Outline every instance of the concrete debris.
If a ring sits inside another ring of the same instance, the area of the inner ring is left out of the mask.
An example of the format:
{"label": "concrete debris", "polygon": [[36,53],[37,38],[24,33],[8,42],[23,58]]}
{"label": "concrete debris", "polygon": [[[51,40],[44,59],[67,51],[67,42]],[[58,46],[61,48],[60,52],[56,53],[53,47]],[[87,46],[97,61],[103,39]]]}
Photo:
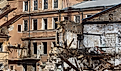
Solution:
{"label": "concrete debris", "polygon": [[[80,29],[81,32],[78,32],[75,28],[78,28],[77,27],[76,23],[71,22],[67,21],[64,21],[59,23],[56,39],[57,41],[55,46],[49,51],[48,62],[46,62],[45,70],[48,71],[52,70],[53,71],[81,71],[86,70],[101,71],[105,71],[118,69],[121,66],[117,67],[115,67],[121,64],[120,56],[119,52],[121,52],[120,48],[117,45],[117,48],[113,48],[114,44],[109,45],[109,43],[116,43],[116,40],[118,40],[114,37],[117,37],[117,34],[108,34],[103,35],[102,31],[99,32],[98,30],[93,32],[92,31],[95,29],[89,29],[92,30],[91,32],[88,32],[92,34],[83,34],[82,33],[82,29]],[[71,23],[70,27],[74,25],[76,27],[71,29],[70,28],[66,28],[68,23]],[[86,33],[87,29],[84,28],[87,27],[95,27],[97,26],[88,25],[83,28],[85,29],[84,32]],[[95,32],[101,34],[101,36],[94,33]],[[80,25],[80,28],[82,28],[82,25]],[[107,42],[111,40],[113,41],[111,42]],[[85,41],[84,42],[84,43],[81,42]],[[67,24],[64,24],[65,23]]]}

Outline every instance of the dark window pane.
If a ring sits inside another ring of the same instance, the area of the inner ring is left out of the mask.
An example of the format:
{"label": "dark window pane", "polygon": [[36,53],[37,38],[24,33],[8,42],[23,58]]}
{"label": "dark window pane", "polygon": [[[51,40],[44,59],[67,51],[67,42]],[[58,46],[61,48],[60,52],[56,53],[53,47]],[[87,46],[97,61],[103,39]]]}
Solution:
{"label": "dark window pane", "polygon": [[33,71],[36,71],[36,64],[33,64]]}
{"label": "dark window pane", "polygon": [[0,52],[2,52],[2,43],[0,43]]}
{"label": "dark window pane", "polygon": [[10,69],[13,70],[13,66],[10,66]]}
{"label": "dark window pane", "polygon": [[25,4],[25,11],[28,11],[28,1],[26,1]]}
{"label": "dark window pane", "polygon": [[55,42],[51,42],[53,43],[53,47],[57,46],[56,45],[56,43]]}
{"label": "dark window pane", "polygon": [[34,49],[34,54],[37,54],[37,43],[33,43]]}
{"label": "dark window pane", "polygon": [[80,23],[80,16],[75,16],[75,21],[76,23]]}
{"label": "dark window pane", "polygon": [[54,29],[58,28],[57,27],[57,26],[56,22],[58,21],[58,18],[54,18]]}
{"label": "dark window pane", "polygon": [[48,0],[44,0],[44,9],[48,9]]}
{"label": "dark window pane", "polygon": [[47,42],[43,42],[44,50],[44,54],[47,54]]}
{"label": "dark window pane", "polygon": [[68,20],[68,17],[64,17],[64,20]]}
{"label": "dark window pane", "polygon": [[37,19],[34,19],[33,22],[33,30],[37,30]]}
{"label": "dark window pane", "polygon": [[38,1],[36,0],[34,0],[34,10],[37,10],[38,8]]}
{"label": "dark window pane", "polygon": [[26,20],[24,20],[24,31],[27,31],[28,29],[28,21]]}
{"label": "dark window pane", "polygon": [[24,71],[27,71],[27,65],[23,65]]}
{"label": "dark window pane", "polygon": [[87,17],[93,16],[91,15],[87,15]]}
{"label": "dark window pane", "polygon": [[18,25],[18,32],[21,32],[21,25]]}
{"label": "dark window pane", "polygon": [[44,19],[44,28],[47,29],[47,19]]}
{"label": "dark window pane", "polygon": [[54,8],[58,8],[58,0],[54,0]]}

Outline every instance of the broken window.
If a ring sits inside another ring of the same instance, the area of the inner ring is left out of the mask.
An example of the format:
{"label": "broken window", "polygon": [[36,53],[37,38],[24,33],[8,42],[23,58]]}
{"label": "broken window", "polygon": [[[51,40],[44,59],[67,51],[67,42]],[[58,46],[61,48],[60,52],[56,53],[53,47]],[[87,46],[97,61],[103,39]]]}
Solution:
{"label": "broken window", "polygon": [[28,29],[28,20],[24,20],[24,31],[27,31]]}
{"label": "broken window", "polygon": [[18,56],[22,55],[21,54],[21,49],[16,50],[18,51]]}
{"label": "broken window", "polygon": [[0,69],[3,65],[3,63],[0,63]]}
{"label": "broken window", "polygon": [[18,25],[18,32],[21,32],[21,25]]}
{"label": "broken window", "polygon": [[68,17],[64,17],[64,20],[69,20],[69,18]]}
{"label": "broken window", "polygon": [[56,43],[55,42],[51,42],[51,47],[55,47]]}
{"label": "broken window", "polygon": [[47,42],[43,42],[44,54],[47,54]]}
{"label": "broken window", "polygon": [[115,37],[118,35],[115,33],[113,33],[109,34],[109,33],[105,35],[105,41],[106,47],[115,47],[115,45],[116,41],[117,41]]}
{"label": "broken window", "polygon": [[109,20],[113,20],[113,14],[109,14]]}
{"label": "broken window", "polygon": [[44,9],[48,9],[48,0],[44,0]]}
{"label": "broken window", "polygon": [[35,42],[33,43],[34,49],[34,54],[37,54],[37,43]]}
{"label": "broken window", "polygon": [[43,29],[47,29],[47,19],[43,19],[44,23],[43,21],[43,27],[44,25]]}
{"label": "broken window", "polygon": [[28,1],[23,2],[25,3],[24,8],[25,11],[28,11]]}
{"label": "broken window", "polygon": [[93,16],[91,15],[87,15],[87,17]]}
{"label": "broken window", "polygon": [[33,71],[36,71],[36,64],[34,64],[33,67]]}
{"label": "broken window", "polygon": [[58,0],[54,0],[54,8],[58,8]]}
{"label": "broken window", "polygon": [[75,21],[76,23],[80,23],[80,16],[75,16]]}
{"label": "broken window", "polygon": [[37,10],[38,8],[38,0],[34,0],[34,10]]}
{"label": "broken window", "polygon": [[37,19],[34,19],[33,22],[33,30],[37,30]]}
{"label": "broken window", "polygon": [[23,71],[27,71],[27,65],[23,65]]}
{"label": "broken window", "polygon": [[2,43],[0,43],[0,52],[2,52]]}
{"label": "broken window", "polygon": [[56,29],[57,28],[57,24],[56,23],[58,20],[58,18],[54,18],[53,29]]}

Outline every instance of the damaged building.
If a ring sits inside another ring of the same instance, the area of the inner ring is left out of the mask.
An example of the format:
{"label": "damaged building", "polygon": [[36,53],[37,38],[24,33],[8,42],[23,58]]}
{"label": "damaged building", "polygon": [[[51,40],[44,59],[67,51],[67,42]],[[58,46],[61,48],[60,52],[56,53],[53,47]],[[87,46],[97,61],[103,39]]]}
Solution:
{"label": "damaged building", "polygon": [[[81,71],[85,70],[100,71],[106,71],[110,70],[112,71],[121,69],[120,62],[121,64],[120,54],[121,50],[120,45],[120,35],[121,29],[120,31],[121,25],[120,18],[121,4],[117,4],[98,13],[82,20],[83,30],[83,32],[80,27],[80,29],[79,31],[84,33],[80,33],[82,43],[82,46],[81,44],[75,48],[76,50],[72,49],[75,47],[73,43],[75,42],[74,40],[76,40],[76,45],[78,42],[79,41],[74,38],[77,37],[75,38],[79,37],[74,34],[75,33],[75,29],[70,26],[69,27],[68,22],[60,22],[61,28],[57,28],[59,29],[56,35],[59,37],[55,39],[57,39],[56,42],[57,42],[56,44],[51,50],[49,54],[47,65],[45,68],[46,71],[52,70],[54,71],[58,70],[59,71]],[[68,27],[72,28],[71,31],[70,32],[72,33],[70,33],[66,30],[68,29],[70,30]],[[66,41],[65,34],[68,38]],[[71,38],[71,37],[72,35],[75,35]],[[66,25],[62,26],[66,23]],[[76,33],[77,31],[76,35],[78,32],[77,30]],[[67,24],[68,26],[66,26]],[[79,26],[81,27],[81,25]],[[67,44],[69,43],[69,45]],[[64,28],[65,27],[67,28]],[[64,33],[61,33],[62,32]],[[58,34],[59,33],[61,34]],[[69,39],[69,42],[68,41]]]}
{"label": "damaged building", "polygon": [[[10,37],[8,31],[8,27],[7,26],[0,26],[0,71],[7,71],[9,67],[8,61],[9,57],[9,52],[7,50],[9,45],[8,41]],[[7,5],[7,1],[5,0],[1,1],[0,2],[0,19],[1,21],[4,17],[4,16],[9,14],[17,8],[10,8],[10,5]],[[1,25],[1,22],[0,24]]]}
{"label": "damaged building", "polygon": [[114,55],[114,60],[112,57],[112,60],[108,61],[113,64],[115,65],[113,66],[117,66],[120,65],[120,50],[121,52],[120,48],[121,50],[120,45],[120,25],[121,27],[120,22],[120,14],[121,4],[118,4],[114,6],[105,10],[90,17],[83,19],[84,31],[83,30],[84,34],[84,43],[85,47],[95,47],[102,48],[102,50],[107,51],[105,52],[113,55]]}
{"label": "damaged building", "polygon": [[[29,1],[25,0],[19,1],[10,0],[7,6],[10,6],[10,10],[3,12],[6,14],[1,14],[0,18],[3,17],[0,21],[1,22],[0,24],[2,28],[7,27],[9,34],[9,36],[5,35],[1,35],[1,37],[9,37],[8,44],[5,44],[5,46],[9,47],[5,50],[9,53],[8,60],[8,70],[27,71],[40,71],[59,70],[63,71],[74,70],[79,71],[87,69],[88,70],[97,70],[110,69],[114,69],[114,66],[116,66],[120,65],[119,59],[115,58],[115,62],[111,60],[110,61],[106,60],[105,61],[106,57],[109,57],[109,59],[118,53],[120,53],[120,20],[120,6],[119,2],[121,2],[120,0],[110,0],[112,1],[98,0],[93,1],[91,0],[38,0],[31,0]],[[98,60],[91,61],[91,59],[96,59]],[[104,54],[108,52],[110,55],[106,54]],[[99,65],[95,63],[99,63],[101,65]],[[108,66],[104,66],[105,63]],[[111,23],[115,23],[116,24],[111,24]],[[116,53],[114,52],[112,51],[116,51]],[[7,13],[12,12],[9,14]],[[82,19],[85,18],[87,19]],[[103,64],[100,63],[102,62]]]}

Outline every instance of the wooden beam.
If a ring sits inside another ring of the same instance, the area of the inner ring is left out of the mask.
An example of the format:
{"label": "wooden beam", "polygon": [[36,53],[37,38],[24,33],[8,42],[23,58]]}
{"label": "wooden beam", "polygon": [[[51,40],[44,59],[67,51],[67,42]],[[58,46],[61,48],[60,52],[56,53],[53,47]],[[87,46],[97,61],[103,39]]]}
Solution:
{"label": "wooden beam", "polygon": [[88,21],[86,22],[82,22],[83,25],[90,24],[108,24],[117,23],[121,23],[121,21],[97,21],[91,22],[93,21]]}
{"label": "wooden beam", "polygon": [[74,40],[74,37],[67,48],[68,49],[71,45]]}
{"label": "wooden beam", "polygon": [[90,70],[97,71],[93,69],[84,63],[82,63],[86,66],[88,66],[86,67]]}
{"label": "wooden beam", "polygon": [[66,59],[61,56],[59,57],[70,66],[77,71],[81,71],[77,68],[71,63]]}

